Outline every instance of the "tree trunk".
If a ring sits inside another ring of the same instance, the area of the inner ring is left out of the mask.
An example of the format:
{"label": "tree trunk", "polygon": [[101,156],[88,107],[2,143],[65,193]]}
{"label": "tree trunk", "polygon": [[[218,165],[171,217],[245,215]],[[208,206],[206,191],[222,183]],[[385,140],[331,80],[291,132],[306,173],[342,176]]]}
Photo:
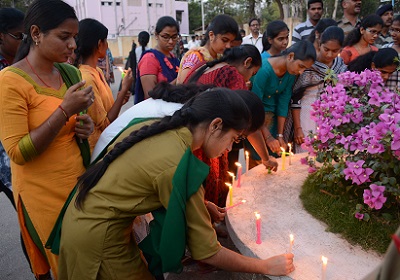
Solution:
{"label": "tree trunk", "polygon": [[332,15],[332,19],[336,20],[336,16],[338,4],[338,0],[335,0],[334,5],[334,9]]}
{"label": "tree trunk", "polygon": [[281,20],[284,20],[284,13],[283,6],[281,0],[275,0],[275,1],[277,4],[279,9],[280,17]]}
{"label": "tree trunk", "polygon": [[250,0],[248,1],[249,13],[250,17],[248,18],[254,18],[256,17],[255,8],[256,4],[256,0]]}

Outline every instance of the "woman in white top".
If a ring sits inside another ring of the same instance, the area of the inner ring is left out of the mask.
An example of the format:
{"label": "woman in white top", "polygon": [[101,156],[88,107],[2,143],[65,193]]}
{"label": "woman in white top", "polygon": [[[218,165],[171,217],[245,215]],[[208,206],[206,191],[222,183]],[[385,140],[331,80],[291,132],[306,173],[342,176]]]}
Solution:
{"label": "woman in white top", "polygon": [[143,31],[138,34],[138,41],[139,45],[136,49],[135,52],[136,56],[136,60],[138,63],[140,59],[143,52],[151,48],[147,47],[148,44],[150,39],[150,35],[148,32],[144,31]]}

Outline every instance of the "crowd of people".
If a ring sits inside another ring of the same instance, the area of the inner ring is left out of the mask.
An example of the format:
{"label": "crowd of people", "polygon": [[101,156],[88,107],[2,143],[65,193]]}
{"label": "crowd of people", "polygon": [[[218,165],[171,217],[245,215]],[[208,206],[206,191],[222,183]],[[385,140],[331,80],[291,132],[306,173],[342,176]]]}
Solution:
{"label": "crowd of people", "polygon": [[[123,78],[115,100],[110,89],[112,62],[107,40],[108,30],[101,22],[91,19],[78,20],[73,8],[60,0],[35,0],[25,14],[13,8],[0,8],[0,68],[4,68],[0,73],[0,148],[1,190],[9,197],[17,211],[21,234],[21,244],[33,273],[37,279],[163,279],[163,272],[180,272],[187,245],[192,259],[227,270],[285,276],[294,270],[293,253],[283,254],[262,260],[246,257],[223,248],[216,237],[227,235],[216,226],[224,220],[228,170],[234,172],[239,149],[251,150],[250,168],[260,164],[273,171],[277,171],[278,165],[276,159],[289,142],[294,143],[296,152],[300,152],[305,135],[316,128],[310,117],[311,105],[320,95],[329,82],[325,78],[327,73],[339,74],[349,70],[360,72],[367,68],[379,71],[386,85],[392,90],[398,90],[399,43],[400,17],[393,18],[393,7],[388,4],[360,20],[361,1],[341,0],[344,16],[339,22],[323,18],[323,0],[308,0],[308,19],[294,28],[290,47],[288,26],[281,20],[271,21],[261,34],[261,21],[255,17],[249,21],[250,34],[246,36],[234,19],[227,15],[218,15],[209,23],[203,40],[193,37],[188,51],[180,58],[173,50],[180,47],[179,23],[170,16],[160,17],[154,28],[155,47],[148,47],[150,35],[146,30],[138,34],[139,47],[134,43],[128,57]],[[146,234],[141,238],[133,225],[143,218]],[[121,108],[133,94],[135,105],[119,116]],[[149,227],[147,219],[150,212],[152,217]]]}

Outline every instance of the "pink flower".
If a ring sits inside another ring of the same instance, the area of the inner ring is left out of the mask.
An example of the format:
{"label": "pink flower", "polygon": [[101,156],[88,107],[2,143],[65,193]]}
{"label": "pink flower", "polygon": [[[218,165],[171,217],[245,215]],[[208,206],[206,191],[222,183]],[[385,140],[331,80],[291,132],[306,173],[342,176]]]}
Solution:
{"label": "pink flower", "polygon": [[378,210],[382,208],[384,203],[386,202],[387,198],[383,196],[384,190],[385,192],[385,187],[383,186],[379,186],[375,184],[371,184],[370,187],[371,190],[366,189],[365,188],[363,196],[365,205],[366,203],[370,208]]}
{"label": "pink flower", "polygon": [[316,172],[317,170],[315,167],[311,166],[308,168],[308,173],[311,173],[309,174]]}
{"label": "pink flower", "polygon": [[300,161],[302,165],[307,165],[308,163],[307,157],[303,157],[305,158],[301,158]]}
{"label": "pink flower", "polygon": [[358,220],[363,220],[364,216],[365,215],[358,212],[355,213],[355,218],[360,219]]}

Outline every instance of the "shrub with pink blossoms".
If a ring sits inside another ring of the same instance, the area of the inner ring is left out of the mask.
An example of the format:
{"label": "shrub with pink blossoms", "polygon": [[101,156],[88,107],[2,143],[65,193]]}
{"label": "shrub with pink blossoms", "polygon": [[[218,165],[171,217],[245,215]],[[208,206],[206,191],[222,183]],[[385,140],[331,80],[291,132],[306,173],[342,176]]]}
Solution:
{"label": "shrub with pink blossoms", "polygon": [[[323,183],[323,187],[339,194],[344,191],[355,193],[358,198],[357,204],[364,203],[366,207],[360,208],[354,213],[354,217],[361,220],[368,220],[368,214],[362,214],[371,211],[382,211],[394,205],[399,206],[400,188],[400,95],[385,88],[379,72],[367,70],[361,73],[346,72],[338,75],[336,85],[327,86],[324,92],[312,106],[311,119],[317,123],[317,131],[308,135],[302,147],[307,150],[312,157],[316,156],[316,160],[322,164],[315,174]],[[315,168],[313,162],[309,160],[310,165]]]}

